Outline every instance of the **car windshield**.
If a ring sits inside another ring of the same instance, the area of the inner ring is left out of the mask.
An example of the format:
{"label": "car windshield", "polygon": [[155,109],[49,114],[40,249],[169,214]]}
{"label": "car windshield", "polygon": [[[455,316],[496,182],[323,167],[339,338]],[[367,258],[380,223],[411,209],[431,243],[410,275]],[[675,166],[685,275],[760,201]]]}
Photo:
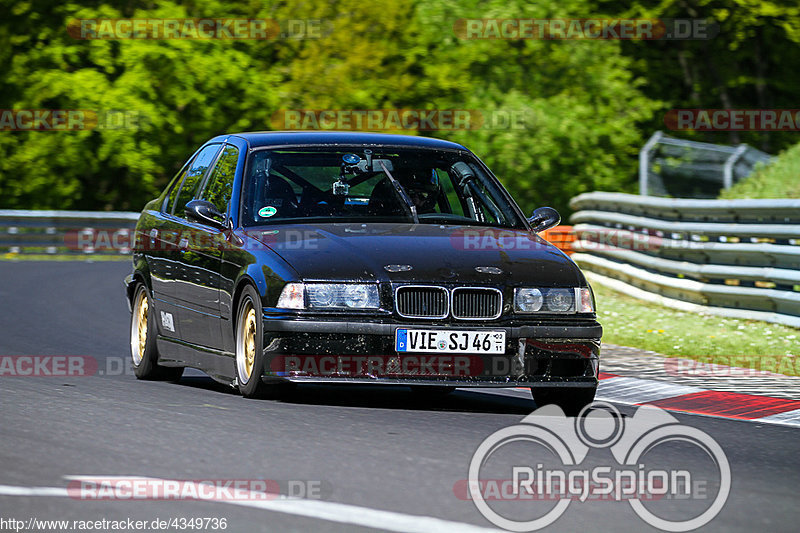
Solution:
{"label": "car windshield", "polygon": [[508,227],[525,227],[521,217],[498,183],[475,158],[465,152],[417,149],[351,147],[332,150],[307,148],[256,151],[250,155],[243,193],[243,225],[250,226],[286,222],[326,221],[345,222],[356,221],[478,225]]}

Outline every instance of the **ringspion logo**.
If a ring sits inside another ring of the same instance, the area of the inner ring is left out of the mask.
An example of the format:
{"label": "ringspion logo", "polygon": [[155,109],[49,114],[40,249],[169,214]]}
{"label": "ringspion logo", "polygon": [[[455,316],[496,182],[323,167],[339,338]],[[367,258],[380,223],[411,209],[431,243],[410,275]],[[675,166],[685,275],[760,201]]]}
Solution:
{"label": "ringspion logo", "polygon": [[[704,526],[717,516],[727,501],[731,486],[731,471],[726,455],[718,443],[706,433],[696,428],[680,424],[676,418],[664,410],[650,406],[640,407],[632,417],[625,417],[611,404],[596,401],[573,419],[566,417],[560,407],[549,405],[539,408],[515,425],[501,429],[488,436],[478,447],[470,462],[467,480],[458,480],[452,487],[457,498],[471,500],[481,514],[494,525],[514,532],[535,531],[553,524],[571,504],[597,500],[628,503],[636,514],[651,526],[671,532],[685,532]],[[599,450],[606,450],[614,460],[608,464],[598,464]],[[531,501],[556,502],[547,506],[530,505]],[[686,453],[676,456],[674,446],[678,446]],[[585,461],[591,450],[593,459]]]}

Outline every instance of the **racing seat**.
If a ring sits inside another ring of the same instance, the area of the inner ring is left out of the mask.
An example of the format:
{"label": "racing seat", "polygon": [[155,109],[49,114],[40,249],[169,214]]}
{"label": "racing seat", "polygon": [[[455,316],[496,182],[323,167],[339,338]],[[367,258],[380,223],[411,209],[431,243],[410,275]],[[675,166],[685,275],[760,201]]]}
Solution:
{"label": "racing seat", "polygon": [[370,195],[368,207],[369,214],[373,216],[404,216],[406,212],[393,186],[388,178],[383,178],[374,187]]}

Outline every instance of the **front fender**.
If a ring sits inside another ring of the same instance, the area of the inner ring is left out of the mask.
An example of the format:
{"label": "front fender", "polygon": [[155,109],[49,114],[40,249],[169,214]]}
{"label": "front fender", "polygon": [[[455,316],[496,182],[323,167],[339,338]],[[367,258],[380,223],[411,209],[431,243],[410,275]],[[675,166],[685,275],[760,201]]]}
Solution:
{"label": "front fender", "polygon": [[148,263],[142,254],[135,254],[133,260],[133,266],[132,273],[126,276],[124,280],[127,304],[130,312],[132,312],[132,303],[134,295],[134,291],[136,284],[140,282],[144,284],[149,294],[152,296],[152,288],[150,280],[150,273]]}

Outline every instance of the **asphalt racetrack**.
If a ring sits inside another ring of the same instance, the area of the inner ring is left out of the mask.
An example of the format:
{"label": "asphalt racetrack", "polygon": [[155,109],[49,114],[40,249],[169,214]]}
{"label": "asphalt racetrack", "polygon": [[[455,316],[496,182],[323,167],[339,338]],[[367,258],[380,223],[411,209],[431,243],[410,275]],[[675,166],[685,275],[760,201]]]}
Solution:
{"label": "asphalt racetrack", "polygon": [[[196,371],[188,371],[178,384],[139,381],[123,367],[128,355],[129,314],[123,294],[122,278],[130,271],[129,263],[39,262],[0,262],[0,356],[88,356],[98,366],[94,375],[58,377],[0,376],[0,518],[7,520],[53,519],[74,521],[224,518],[227,531],[464,531],[495,528],[469,500],[458,496],[474,452],[483,440],[497,430],[516,424],[536,407],[525,390],[459,390],[443,399],[424,399],[404,388],[300,386],[282,401],[246,400]],[[682,425],[700,429],[720,444],[730,465],[730,494],[721,511],[704,528],[710,531],[797,531],[800,476],[800,430],[795,428],[682,414],[674,415]],[[288,499],[214,501],[93,499],[77,497],[66,490],[73,482],[89,477],[153,478],[160,480],[271,480],[281,493],[301,497]],[[573,501],[561,517],[544,530],[621,532],[658,530],[639,518],[627,501]],[[709,460],[678,444],[657,460],[669,467],[678,465],[701,477],[707,474],[710,493],[716,489]],[[534,465],[551,460],[545,448],[512,450],[505,458]],[[540,514],[553,502],[516,502],[497,504],[517,507],[508,512]],[[591,450],[583,465],[614,465],[608,450]],[[687,502],[662,500],[660,511],[669,515]],[[630,418],[637,408],[618,405],[620,413]],[[509,475],[498,466],[498,479]]]}

